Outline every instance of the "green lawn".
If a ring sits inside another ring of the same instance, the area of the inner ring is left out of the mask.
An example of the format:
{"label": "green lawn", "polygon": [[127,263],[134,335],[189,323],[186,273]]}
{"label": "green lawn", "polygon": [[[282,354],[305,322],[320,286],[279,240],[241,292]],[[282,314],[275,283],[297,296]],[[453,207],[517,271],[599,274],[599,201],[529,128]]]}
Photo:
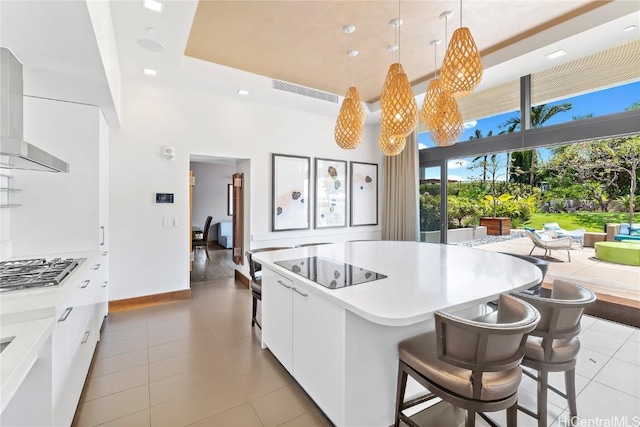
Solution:
{"label": "green lawn", "polygon": [[[588,231],[603,232],[605,223],[628,223],[629,213],[590,212],[577,212],[573,213],[536,213],[531,215],[531,219],[523,225],[539,230],[542,229],[542,223],[557,222],[562,229],[570,230],[583,228]],[[638,221],[636,213],[635,221]]]}

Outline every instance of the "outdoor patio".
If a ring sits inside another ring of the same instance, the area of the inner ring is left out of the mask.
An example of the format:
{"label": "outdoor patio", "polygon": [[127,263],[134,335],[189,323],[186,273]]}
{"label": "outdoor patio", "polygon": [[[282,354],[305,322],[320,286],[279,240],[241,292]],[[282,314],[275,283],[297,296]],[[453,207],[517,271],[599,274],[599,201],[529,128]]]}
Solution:
{"label": "outdoor patio", "polygon": [[[582,285],[597,293],[598,300],[637,310],[640,310],[640,267],[615,264],[598,260],[595,257],[594,248],[588,247],[581,248],[576,243],[571,250],[571,262],[568,261],[566,250],[552,251],[546,259],[549,263],[549,268],[544,282],[549,284],[556,278],[568,280]],[[477,249],[528,255],[533,245],[529,238],[524,237],[476,246]],[[532,256],[544,259],[544,250],[537,248],[533,251]]]}

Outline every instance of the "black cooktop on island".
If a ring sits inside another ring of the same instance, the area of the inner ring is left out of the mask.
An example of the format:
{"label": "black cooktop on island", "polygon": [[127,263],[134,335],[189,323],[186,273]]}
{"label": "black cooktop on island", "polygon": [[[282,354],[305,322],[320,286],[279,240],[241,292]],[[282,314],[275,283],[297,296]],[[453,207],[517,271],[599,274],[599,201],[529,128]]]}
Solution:
{"label": "black cooktop on island", "polygon": [[314,256],[310,257],[279,261],[275,261],[276,264],[299,275],[330,289],[336,289],[382,279],[387,278],[387,276],[379,273],[349,264],[321,257]]}

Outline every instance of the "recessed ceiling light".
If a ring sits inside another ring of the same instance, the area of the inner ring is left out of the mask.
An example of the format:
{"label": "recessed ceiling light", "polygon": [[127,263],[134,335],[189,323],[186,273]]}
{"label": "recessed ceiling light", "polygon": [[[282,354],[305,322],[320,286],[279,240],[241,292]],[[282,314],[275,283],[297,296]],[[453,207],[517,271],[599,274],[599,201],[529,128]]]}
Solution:
{"label": "recessed ceiling light", "polygon": [[147,29],[146,27],[146,31],[151,34],[156,34],[158,30],[156,28],[152,27],[148,27]]}
{"label": "recessed ceiling light", "polygon": [[165,48],[162,44],[156,41],[149,39],[139,39],[137,42],[139,46],[143,48],[144,49],[154,52],[162,52],[166,49]]}
{"label": "recessed ceiling light", "polygon": [[245,96],[249,94],[249,91],[247,90],[242,89],[238,89],[237,92],[237,94]]}
{"label": "recessed ceiling light", "polygon": [[162,6],[163,6],[161,2],[157,0],[143,0],[143,6],[148,9],[158,12],[162,12]]}
{"label": "recessed ceiling light", "polygon": [[567,55],[567,53],[566,51],[561,49],[561,50],[556,51],[545,55],[546,58],[550,60],[554,59]]}
{"label": "recessed ceiling light", "polygon": [[157,71],[155,69],[143,68],[143,73],[147,75],[154,76],[158,75],[157,74]]}
{"label": "recessed ceiling light", "polygon": [[636,25],[631,25],[625,28],[624,29],[625,32],[628,32],[634,30],[636,27]]}

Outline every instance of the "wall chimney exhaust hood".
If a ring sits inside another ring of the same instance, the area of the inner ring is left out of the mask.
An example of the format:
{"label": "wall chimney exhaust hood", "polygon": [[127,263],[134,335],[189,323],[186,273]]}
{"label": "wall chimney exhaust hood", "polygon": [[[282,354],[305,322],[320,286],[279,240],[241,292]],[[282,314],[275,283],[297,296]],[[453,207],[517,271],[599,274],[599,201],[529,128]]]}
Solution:
{"label": "wall chimney exhaust hood", "polygon": [[0,168],[20,169],[59,172],[69,172],[69,167],[68,163],[30,144],[23,139],[23,88],[22,65],[8,48],[0,47]]}

